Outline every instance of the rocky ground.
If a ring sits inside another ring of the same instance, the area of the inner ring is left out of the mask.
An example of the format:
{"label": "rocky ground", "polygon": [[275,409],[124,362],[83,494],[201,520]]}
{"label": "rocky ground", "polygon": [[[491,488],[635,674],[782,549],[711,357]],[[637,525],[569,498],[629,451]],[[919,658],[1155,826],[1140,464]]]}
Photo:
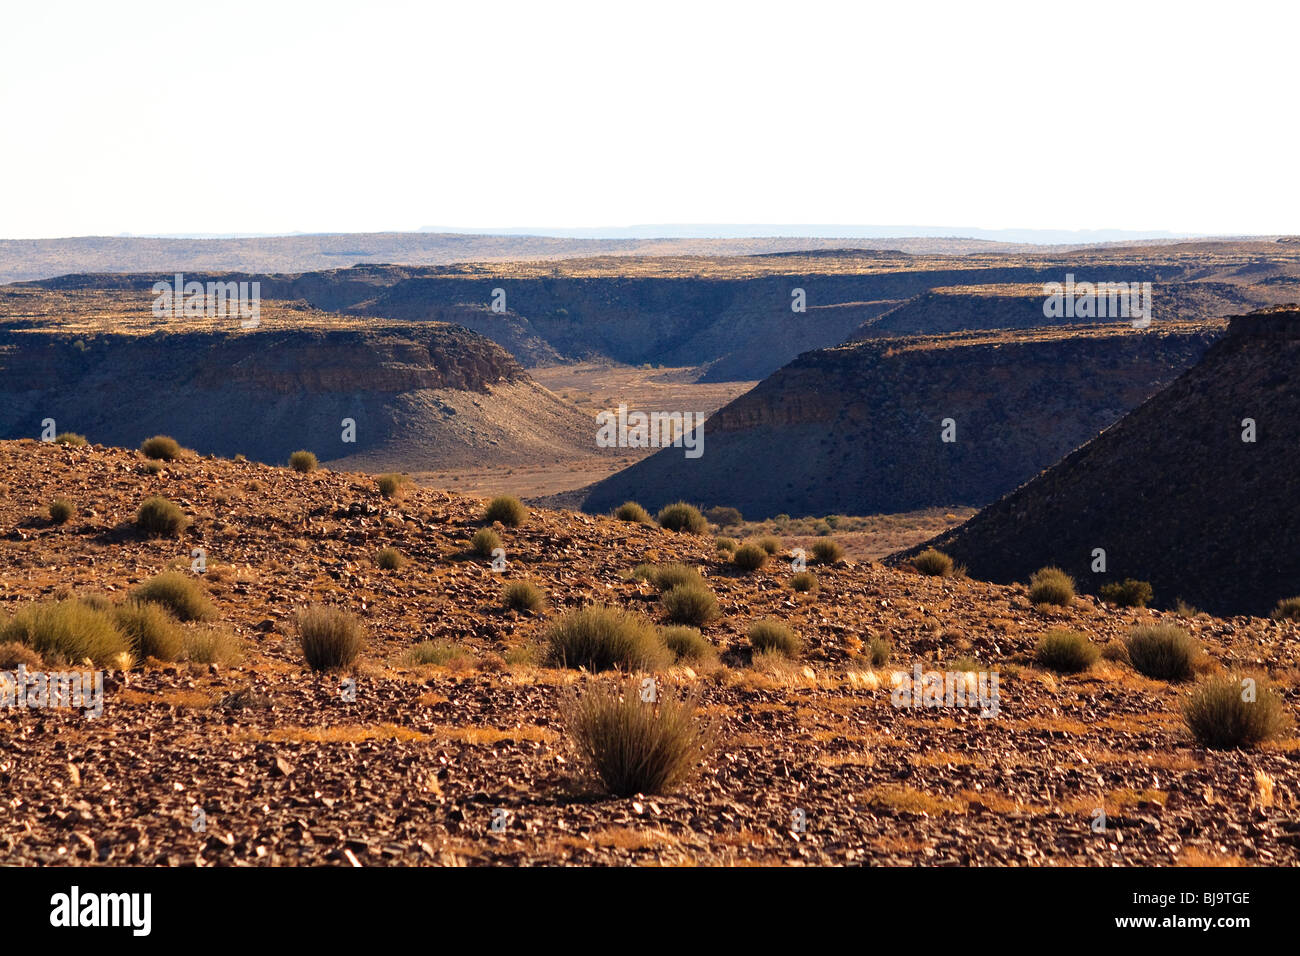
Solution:
{"label": "rocky ground", "polygon": [[[12,864],[897,864],[1295,864],[1300,862],[1300,785],[1294,736],[1251,752],[1208,752],[1194,745],[1179,716],[1183,690],[1104,659],[1080,677],[1052,676],[1033,665],[1032,648],[1046,628],[1068,625],[1105,644],[1137,623],[1169,614],[1104,607],[1085,595],[1068,610],[1035,609],[1024,587],[928,577],[871,563],[816,567],[818,594],[795,595],[783,560],[746,575],[717,559],[711,537],[696,537],[567,512],[535,511],[519,529],[501,529],[509,563],[501,574],[467,552],[484,502],[415,486],[397,501],[380,497],[370,476],[325,471],[303,474],[256,464],[192,457],[151,473],[135,451],[0,442],[0,620],[26,602],[70,592],[114,597],[168,566],[188,567],[195,547],[207,552],[206,589],[244,649],[237,664],[146,664],[108,675],[104,715],[94,721],[70,711],[0,709],[0,859]],[[598,600],[661,616],[653,589],[627,575],[637,562],[668,560],[696,563],[717,595],[724,614],[704,631],[722,652],[719,665],[660,675],[680,693],[698,692],[703,718],[715,723],[719,741],[694,780],[672,795],[609,799],[584,775],[564,737],[559,708],[575,685],[608,678],[540,666],[533,649],[556,613]],[[1300,625],[1255,618],[1201,617],[1182,619],[1220,667],[1270,674],[1294,713],[1300,692]],[[999,712],[989,719],[963,708],[903,709],[891,704],[891,672],[945,668],[962,657],[1000,675]],[[322,678],[307,671],[296,645],[293,614],[311,601],[345,606],[364,618],[369,641],[356,674]],[[806,656],[786,667],[752,662],[744,635],[750,621],[779,617],[804,636]],[[149,494],[165,494],[194,520],[180,540],[143,540],[130,525],[136,507]],[[550,608],[533,616],[501,609],[502,580],[528,579],[548,593]],[[434,637],[457,642],[469,657],[446,668],[403,664],[405,649]],[[379,571],[374,552],[391,543],[412,559],[401,571]],[[54,496],[71,499],[79,513],[61,527],[44,517]],[[893,642],[891,662],[873,670],[865,646],[877,636]],[[1107,829],[1092,830],[1100,808]]]}

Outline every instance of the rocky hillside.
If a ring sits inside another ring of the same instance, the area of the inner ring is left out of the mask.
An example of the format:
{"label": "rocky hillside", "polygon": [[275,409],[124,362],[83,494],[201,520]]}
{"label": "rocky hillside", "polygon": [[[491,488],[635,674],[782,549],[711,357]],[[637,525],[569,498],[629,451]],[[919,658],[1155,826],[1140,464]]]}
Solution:
{"label": "rocky hillside", "polygon": [[[1149,397],[1195,361],[1221,329],[1207,325],[1159,325],[1141,333],[1121,325],[1077,330],[967,334],[872,341],[805,354],[715,414],[704,423],[704,455],[692,461],[679,448],[668,448],[591,487],[582,507],[601,513],[630,498],[652,508],[677,499],[738,507],[747,516],[893,513],[935,506],[987,504],[1060,459]],[[956,441],[941,441],[945,418],[954,420]]]}
{"label": "rocky hillside", "polygon": [[[1267,310],[1231,320],[1228,333],[1194,367],[1088,444],[933,543],[969,567],[971,574],[995,581],[1022,580],[1039,567],[1053,563],[1072,573],[1082,588],[1095,592],[1102,584],[1130,577],[1151,582],[1158,600],[1167,606],[1179,598],[1215,613],[1267,613],[1280,600],[1300,593],[1300,513],[1295,504],[1300,482],[1300,393],[1294,378],[1300,363],[1300,309]],[[1105,549],[1106,573],[1092,572],[1093,550]]]}

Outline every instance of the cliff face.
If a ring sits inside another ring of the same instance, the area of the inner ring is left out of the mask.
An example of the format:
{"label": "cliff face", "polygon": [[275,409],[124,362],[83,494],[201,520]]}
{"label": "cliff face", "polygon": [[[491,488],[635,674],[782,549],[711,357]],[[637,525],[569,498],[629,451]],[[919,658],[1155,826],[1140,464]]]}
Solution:
{"label": "cliff face", "polygon": [[[44,419],[53,417],[59,429],[81,432],[94,442],[132,447],[153,433],[167,433],[197,451],[279,462],[298,447],[312,450],[323,460],[370,455],[396,465],[453,464],[467,454],[495,461],[530,460],[541,442],[560,456],[591,429],[586,418],[536,385],[508,353],[483,337],[459,327],[427,322],[359,328],[266,328],[244,331],[174,331],[151,334],[85,334],[0,330],[0,438],[37,437]],[[507,435],[492,437],[492,422],[534,415],[538,427],[528,442],[512,444]],[[344,441],[344,418],[355,421],[355,442]]]}
{"label": "cliff face", "polygon": [[[997,581],[1022,580],[1043,564],[1057,564],[1073,574],[1083,589],[1094,592],[1105,582],[1132,577],[1152,582],[1158,604],[1169,605],[1179,598],[1215,613],[1267,613],[1278,599],[1300,593],[1300,510],[1294,505],[1300,488],[1300,397],[1294,374],[1300,363],[1300,312],[1293,307],[1233,318],[1228,332],[1195,366],[1111,428],[1033,480],[932,543],[968,566],[973,575]],[[1091,568],[1095,548],[1106,550],[1107,572],[1095,574]],[[1246,418],[1254,421],[1254,441],[1244,441]],[[891,558],[904,561],[911,551]]]}
{"label": "cliff face", "polygon": [[[599,513],[632,498],[651,508],[681,497],[705,505],[732,504],[748,516],[894,512],[943,505],[982,505],[1002,495],[1096,435],[1195,362],[1221,329],[1188,326],[1141,331],[1112,327],[1063,334],[1044,332],[875,341],[805,354],[714,415],[704,425],[704,455],[688,461],[680,449],[668,448],[592,487],[582,507]],[[945,419],[952,419],[956,441],[942,441]]]}

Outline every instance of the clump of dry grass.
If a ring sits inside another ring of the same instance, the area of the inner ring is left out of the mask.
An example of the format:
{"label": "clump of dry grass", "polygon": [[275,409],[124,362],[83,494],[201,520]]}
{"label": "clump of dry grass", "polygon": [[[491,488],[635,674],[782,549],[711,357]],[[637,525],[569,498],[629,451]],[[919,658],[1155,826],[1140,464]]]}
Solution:
{"label": "clump of dry grass", "polygon": [[789,658],[797,657],[802,649],[802,641],[794,631],[782,622],[772,619],[762,619],[752,623],[748,632],[749,641],[754,653],[775,652]]}
{"label": "clump of dry grass", "polygon": [[1188,681],[1193,678],[1198,661],[1203,652],[1194,639],[1183,629],[1173,625],[1159,624],[1132,628],[1130,632],[1126,644],[1130,662],[1135,669],[1146,676],[1161,680],[1176,681]]}
{"label": "clump of dry grass", "polygon": [[843,549],[837,542],[830,538],[823,538],[813,543],[811,550],[814,557],[819,564],[833,564],[842,559],[844,554]]}
{"label": "clump of dry grass", "polygon": [[175,661],[184,650],[183,634],[176,620],[163,605],[148,601],[132,599],[113,609],[114,618],[118,626],[130,641],[135,656],[141,660],[151,657],[161,661]]}
{"label": "clump of dry grass", "polygon": [[399,549],[389,546],[381,549],[376,556],[376,564],[379,569],[387,571],[399,570],[407,563],[407,559]]}
{"label": "clump of dry grass", "polygon": [[215,608],[200,584],[193,578],[179,571],[164,571],[135,588],[130,595],[134,600],[160,604],[179,620],[185,622],[210,620],[216,616]]}
{"label": "clump of dry grass", "polygon": [[642,683],[632,678],[620,687],[605,685],[590,687],[580,696],[571,697],[564,706],[564,724],[580,760],[612,796],[669,793],[692,776],[717,739],[712,723],[697,714],[697,698],[693,695],[678,699],[657,690],[654,701],[642,700]]}
{"label": "clump of dry grass", "polygon": [[668,505],[661,509],[657,516],[657,521],[662,528],[673,531],[695,534],[705,534],[708,530],[708,522],[697,508],[684,502],[679,501]]}
{"label": "clump of dry grass", "polygon": [[546,601],[545,594],[539,588],[527,581],[515,581],[507,584],[503,587],[502,600],[504,607],[519,612],[538,612],[544,608]]}
{"label": "clump of dry grass", "polygon": [[297,616],[300,646],[308,666],[315,671],[329,671],[345,669],[356,661],[364,644],[364,630],[360,620],[350,613],[340,609],[319,605],[312,605],[300,611]]}
{"label": "clump of dry grass", "polygon": [[483,516],[483,520],[489,523],[498,522],[507,527],[519,527],[528,519],[528,511],[518,497],[506,495],[502,495],[492,499],[486,507]]}
{"label": "clump of dry grass", "polygon": [[242,644],[232,630],[224,626],[208,626],[187,630],[183,636],[183,658],[193,664],[217,664],[224,665],[237,663],[243,656]]}
{"label": "clump of dry grass", "polygon": [[30,604],[18,610],[0,626],[0,644],[13,643],[22,644],[52,663],[63,662],[76,664],[87,658],[101,666],[115,665],[123,654],[130,655],[130,642],[118,626],[111,612],[75,598]]}
{"label": "clump of dry grass", "polygon": [[663,641],[678,662],[684,661],[703,662],[717,658],[717,649],[701,633],[697,628],[686,626],[668,626],[662,628],[660,632]]}
{"label": "clump of dry grass", "polygon": [[640,524],[652,524],[651,516],[645,508],[635,501],[628,501],[619,506],[614,513],[614,517],[621,521]]}
{"label": "clump of dry grass", "polygon": [[499,535],[490,528],[480,528],[471,539],[471,551],[477,556],[485,559],[493,557],[493,552],[503,548],[503,542]]}
{"label": "clump of dry grass", "polygon": [[761,569],[767,562],[769,554],[766,550],[756,544],[747,543],[740,546],[735,552],[732,559],[734,564],[743,571],[752,572]]}
{"label": "clump of dry grass", "polygon": [[585,668],[593,672],[615,669],[652,671],[664,668],[671,663],[671,656],[651,622],[642,616],[617,608],[600,605],[593,605],[567,613],[552,624],[546,635],[550,661],[561,666]]}
{"label": "clump of dry grass", "polygon": [[1029,589],[1029,599],[1034,605],[1043,604],[1065,607],[1071,604],[1075,595],[1075,584],[1072,578],[1058,567],[1045,567],[1032,574]]}
{"label": "clump of dry grass", "polygon": [[453,667],[462,667],[472,663],[472,656],[463,647],[448,640],[439,639],[420,642],[409,649],[405,658],[408,663],[416,665],[429,665]]}
{"label": "clump of dry grass", "polygon": [[377,489],[384,498],[393,499],[400,497],[405,487],[406,481],[405,476],[395,473],[388,473],[377,477],[376,482]]}
{"label": "clump of dry grass", "polygon": [[1280,600],[1271,614],[1273,618],[1279,620],[1300,620],[1300,596]]}
{"label": "clump of dry grass", "polygon": [[954,563],[951,557],[945,553],[933,548],[929,548],[917,555],[913,560],[913,565],[919,573],[929,576],[947,577],[953,573]]}
{"label": "clump of dry grass", "polygon": [[1232,675],[1204,681],[1192,690],[1185,701],[1182,712],[1186,726],[1200,745],[1212,749],[1249,748],[1284,734],[1292,726],[1281,696],[1263,683]]}
{"label": "clump of dry grass", "polygon": [[719,615],[717,599],[709,588],[701,582],[682,584],[672,587],[663,593],[660,600],[669,621],[675,624],[701,627],[715,620]]}
{"label": "clump of dry grass", "polygon": [[289,466],[294,472],[305,473],[314,472],[318,467],[318,461],[316,455],[309,451],[305,450],[299,450],[291,454],[289,458]]}
{"label": "clump of dry grass", "polygon": [[1099,590],[1099,594],[1103,600],[1120,607],[1145,607],[1153,600],[1154,593],[1150,583],[1129,578],[1121,582],[1113,582],[1103,585]]}
{"label": "clump of dry grass", "polygon": [[150,496],[143,501],[136,513],[136,526],[146,535],[152,537],[179,537],[190,524],[190,520],[176,504],[160,496]]}
{"label": "clump of dry grass", "polygon": [[1060,673],[1077,673],[1085,670],[1098,660],[1100,649],[1082,633],[1065,630],[1051,630],[1041,638],[1036,648],[1036,659],[1041,665]]}
{"label": "clump of dry grass", "polygon": [[183,456],[184,450],[177,441],[168,436],[157,435],[145,440],[140,447],[140,452],[150,459],[171,462],[179,459]]}
{"label": "clump of dry grass", "polygon": [[789,583],[791,589],[798,593],[815,593],[819,587],[818,579],[814,573],[807,571],[802,571],[793,575]]}

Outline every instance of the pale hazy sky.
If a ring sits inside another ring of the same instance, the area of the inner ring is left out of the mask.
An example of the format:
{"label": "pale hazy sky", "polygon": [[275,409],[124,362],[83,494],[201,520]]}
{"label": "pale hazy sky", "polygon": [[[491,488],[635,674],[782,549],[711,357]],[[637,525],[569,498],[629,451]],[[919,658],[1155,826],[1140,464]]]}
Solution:
{"label": "pale hazy sky", "polygon": [[412,230],[426,225],[571,227],[660,223],[873,223],[1228,233],[1300,232],[1296,56],[1300,5],[1294,2],[888,2],[683,3],[457,2],[68,2],[7,2],[0,16],[0,238],[117,234]]}

